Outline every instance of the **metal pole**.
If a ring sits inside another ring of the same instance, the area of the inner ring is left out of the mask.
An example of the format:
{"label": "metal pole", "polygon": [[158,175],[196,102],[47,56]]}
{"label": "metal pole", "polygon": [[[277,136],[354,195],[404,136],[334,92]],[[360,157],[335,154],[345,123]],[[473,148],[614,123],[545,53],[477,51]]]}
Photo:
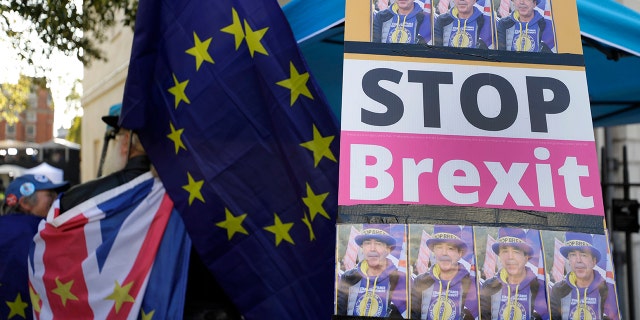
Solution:
{"label": "metal pole", "polygon": [[[632,257],[632,235],[630,231],[625,231],[625,243],[626,263],[627,283],[628,289],[628,293],[629,319],[635,319],[635,309],[634,286],[633,274],[632,265],[633,258]],[[630,200],[629,190],[630,192],[629,179],[628,165],[627,156],[627,151],[626,146],[623,146],[623,168],[624,200]]]}
{"label": "metal pole", "polygon": [[611,196],[608,189],[609,187],[609,167],[608,160],[609,160],[607,147],[606,145],[601,148],[601,184],[603,203],[603,207],[605,215],[605,220],[609,235],[613,234],[612,233],[612,224],[611,217],[609,213],[609,205],[611,201],[609,197]]}
{"label": "metal pole", "polygon": [[115,137],[115,131],[111,129],[108,129],[104,137],[103,146],[100,159],[99,161],[99,165],[97,174],[97,178],[101,177],[108,148],[109,141]]}

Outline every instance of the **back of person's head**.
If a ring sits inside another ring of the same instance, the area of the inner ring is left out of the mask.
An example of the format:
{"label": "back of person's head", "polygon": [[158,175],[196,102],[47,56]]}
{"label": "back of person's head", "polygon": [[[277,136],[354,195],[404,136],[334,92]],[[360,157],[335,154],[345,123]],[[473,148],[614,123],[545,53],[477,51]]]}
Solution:
{"label": "back of person's head", "polygon": [[107,130],[107,136],[110,138],[108,142],[109,144],[105,158],[103,162],[104,168],[102,174],[105,175],[121,170],[125,167],[128,160],[133,157],[146,154],[146,153],[136,133],[119,125],[119,116],[117,115],[102,116],[102,120],[108,125]]}
{"label": "back of person's head", "polygon": [[[39,199],[38,201],[37,191],[48,190],[58,193],[67,190],[69,187],[69,183],[65,181],[58,183],[52,182],[49,178],[44,175],[35,174],[28,174],[15,178],[8,186],[5,193],[5,198],[2,207],[2,214],[6,214],[19,212],[26,213],[33,213],[28,209],[37,206]],[[46,207],[47,211],[51,203],[46,203],[41,207]],[[39,216],[43,214],[38,211]]]}
{"label": "back of person's head", "polygon": [[120,135],[127,135],[129,136],[132,149],[130,153],[136,152],[140,152],[145,153],[144,149],[141,144],[136,133],[130,130],[119,125],[119,115],[109,115],[107,116],[103,116],[102,119],[108,126],[107,130],[111,130],[113,136]]}

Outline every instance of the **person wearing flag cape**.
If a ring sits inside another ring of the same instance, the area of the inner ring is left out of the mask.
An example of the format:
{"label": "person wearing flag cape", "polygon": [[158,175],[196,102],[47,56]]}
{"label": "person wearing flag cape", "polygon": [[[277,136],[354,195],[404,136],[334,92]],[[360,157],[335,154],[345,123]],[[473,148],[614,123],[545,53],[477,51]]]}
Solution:
{"label": "person wearing flag cape", "polygon": [[[29,280],[32,285],[35,315],[41,318],[57,317],[66,318],[129,318],[146,317],[153,313],[154,317],[192,319],[208,317],[222,317],[226,319],[241,319],[239,314],[208,271],[197,258],[197,254],[190,255],[191,242],[181,219],[155,173],[145,150],[134,131],[119,126],[119,114],[101,117],[110,131],[105,162],[105,176],[74,186],[62,195],[47,215],[47,223],[40,227],[32,245],[33,255],[29,257],[30,269]],[[187,291],[188,275],[192,283]],[[158,259],[166,262],[155,263]],[[210,285],[202,290],[204,284]]]}

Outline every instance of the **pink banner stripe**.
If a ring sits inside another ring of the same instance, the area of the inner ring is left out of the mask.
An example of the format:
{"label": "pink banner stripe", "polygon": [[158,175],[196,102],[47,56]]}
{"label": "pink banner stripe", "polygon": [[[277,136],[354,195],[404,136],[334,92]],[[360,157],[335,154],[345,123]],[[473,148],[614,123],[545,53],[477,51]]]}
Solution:
{"label": "pink banner stripe", "polygon": [[591,141],[565,141],[534,139],[407,134],[343,131],[341,137],[339,205],[374,204],[416,204],[466,206],[571,213],[604,216],[595,144]]}

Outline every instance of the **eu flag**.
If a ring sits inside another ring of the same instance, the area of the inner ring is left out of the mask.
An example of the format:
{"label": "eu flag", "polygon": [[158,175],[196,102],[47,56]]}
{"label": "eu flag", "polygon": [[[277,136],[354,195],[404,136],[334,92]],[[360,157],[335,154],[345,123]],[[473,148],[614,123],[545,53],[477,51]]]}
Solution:
{"label": "eu flag", "polygon": [[329,319],[333,313],[335,230],[337,203],[339,132],[337,122],[302,57],[283,13],[276,0],[140,0],[133,45],[121,116],[121,125],[137,132],[176,207],[180,211],[196,249],[204,262],[247,319]]}
{"label": "eu flag", "polygon": [[27,260],[30,245],[34,236],[37,232],[38,226],[42,219],[34,215],[20,214],[8,214],[0,216],[0,310],[0,319],[10,319],[14,317],[17,319],[33,319],[32,308],[29,294]]}

